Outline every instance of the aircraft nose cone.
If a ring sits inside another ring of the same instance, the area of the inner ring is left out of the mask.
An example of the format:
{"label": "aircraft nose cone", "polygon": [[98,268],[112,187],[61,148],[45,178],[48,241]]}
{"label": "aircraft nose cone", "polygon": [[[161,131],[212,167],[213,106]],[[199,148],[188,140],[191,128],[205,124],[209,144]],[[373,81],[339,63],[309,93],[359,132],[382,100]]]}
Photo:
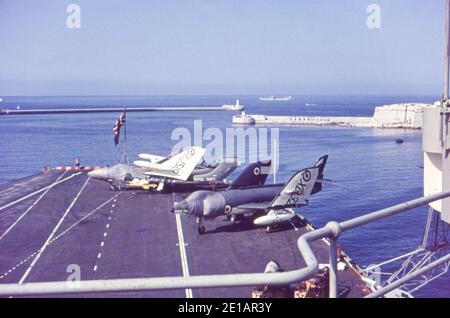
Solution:
{"label": "aircraft nose cone", "polygon": [[101,179],[106,178],[106,169],[104,168],[101,168],[88,172],[88,176],[92,178]]}
{"label": "aircraft nose cone", "polygon": [[187,213],[188,209],[188,203],[184,200],[183,200],[179,202],[175,202],[173,208],[172,207],[171,212],[180,213]]}

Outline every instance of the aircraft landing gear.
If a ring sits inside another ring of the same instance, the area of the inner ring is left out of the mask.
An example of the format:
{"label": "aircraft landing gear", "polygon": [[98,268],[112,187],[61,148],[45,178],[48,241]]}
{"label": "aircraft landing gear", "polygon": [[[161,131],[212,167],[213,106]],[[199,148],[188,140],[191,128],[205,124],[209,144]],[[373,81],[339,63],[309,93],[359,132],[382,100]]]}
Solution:
{"label": "aircraft landing gear", "polygon": [[197,225],[197,230],[200,235],[205,233],[206,229],[205,228],[201,223],[201,221],[202,221],[200,217],[197,217],[196,220],[196,222],[198,226]]}
{"label": "aircraft landing gear", "polygon": [[108,188],[112,191],[121,191],[121,189],[120,182],[116,183],[118,182],[110,182],[110,187]]}
{"label": "aircraft landing gear", "polygon": [[271,233],[273,230],[273,226],[267,226],[266,229],[266,233]]}
{"label": "aircraft landing gear", "polygon": [[197,230],[200,235],[205,233],[206,230],[204,226],[203,225],[199,225],[197,229]]}
{"label": "aircraft landing gear", "polygon": [[272,224],[268,226],[266,226],[266,233],[270,233],[279,231],[283,226],[283,225],[279,223],[274,223],[276,224]]}
{"label": "aircraft landing gear", "polygon": [[229,219],[232,224],[236,224],[235,223],[244,219],[244,216],[243,215],[239,215],[233,214],[235,215],[231,215],[229,218]]}

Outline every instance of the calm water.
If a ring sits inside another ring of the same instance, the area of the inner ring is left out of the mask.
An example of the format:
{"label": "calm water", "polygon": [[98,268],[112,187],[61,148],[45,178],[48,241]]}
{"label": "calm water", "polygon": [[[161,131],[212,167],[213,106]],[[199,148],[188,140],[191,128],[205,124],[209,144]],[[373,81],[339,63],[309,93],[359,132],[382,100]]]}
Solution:
{"label": "calm water", "polygon": [[[332,220],[344,220],[417,197],[422,195],[422,170],[417,166],[423,163],[421,148],[421,131],[406,130],[303,126],[305,127],[281,127],[279,131],[280,141],[280,169],[277,181],[288,179],[293,170],[312,164],[315,159],[324,154],[330,154],[325,176],[336,181],[340,186],[326,185],[324,191],[311,199],[311,205],[300,211],[317,226],[321,226]],[[75,157],[80,157],[83,164],[92,165],[111,164],[120,161],[122,148],[113,146],[112,128],[118,114],[76,114],[70,115],[0,116],[0,184],[35,173],[45,166],[72,164]],[[373,264],[409,251],[420,244],[427,212],[425,207],[403,215],[391,218],[359,229],[343,235],[340,241],[347,253],[361,266]],[[290,102],[260,102],[256,96],[239,96],[249,114],[348,116],[371,116],[375,106],[400,102],[434,102],[438,96],[295,96]],[[130,159],[136,159],[136,154],[142,152],[166,155],[177,141],[170,140],[173,129],[180,127],[192,129],[194,119],[203,119],[203,129],[214,126],[222,130],[232,126],[231,119],[235,112],[153,112],[153,113],[128,113],[128,144]],[[234,103],[236,96],[167,96],[147,97],[4,97],[0,108],[15,108],[19,105],[22,109],[68,107],[137,106],[210,106]],[[415,296],[429,296],[450,297],[450,274],[418,292]],[[406,141],[399,145],[394,142],[399,137]]]}

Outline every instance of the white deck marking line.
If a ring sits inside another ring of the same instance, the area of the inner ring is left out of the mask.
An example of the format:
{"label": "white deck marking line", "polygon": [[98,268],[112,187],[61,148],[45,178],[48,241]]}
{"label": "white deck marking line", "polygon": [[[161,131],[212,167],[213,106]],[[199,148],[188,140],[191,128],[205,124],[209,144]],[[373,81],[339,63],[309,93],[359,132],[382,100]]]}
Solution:
{"label": "white deck marking line", "polygon": [[[105,206],[109,203],[115,198],[121,194],[120,191],[119,193],[115,195],[103,203],[99,206],[92,210],[86,215],[77,221],[67,228],[62,232],[52,239],[49,244],[52,244],[66,234],[71,230],[90,216]],[[13,268],[16,268],[22,265],[30,259],[40,251],[38,250],[37,250],[24,259],[20,262],[16,264]],[[9,271],[4,273],[0,275],[0,279],[4,278],[8,274],[6,273],[11,272],[11,268]]]}
{"label": "white deck marking line", "polygon": [[[182,228],[181,225],[180,215],[176,214],[177,231],[178,233],[179,245],[181,260],[183,272],[183,276],[185,277],[189,277],[189,271],[185,246]],[[192,291],[192,289],[185,289],[186,297],[187,298],[193,298]]]}
{"label": "white deck marking line", "polygon": [[[100,249],[102,249],[105,243],[105,241],[101,241],[100,245]],[[97,262],[96,260],[96,265],[94,266],[93,271],[96,271],[98,267]],[[101,251],[97,256],[97,260],[101,258]],[[110,223],[107,223],[106,225],[106,229],[108,229],[110,227]],[[107,235],[107,230],[106,230],[103,235],[105,238]],[[113,202],[116,202],[117,200],[118,199],[114,198]],[[109,215],[108,220],[111,220],[111,216],[110,217]],[[113,210],[109,211],[112,213],[113,213]]]}
{"label": "white deck marking line", "polygon": [[[176,222],[178,237],[179,244],[178,244],[180,251],[181,262],[182,266],[183,276],[185,277],[189,277],[189,271],[187,258],[183,233],[180,216],[179,214],[175,214]],[[192,289],[190,289],[186,288],[185,290],[186,298],[193,298]],[[174,202],[175,200],[175,193],[174,195]]]}
{"label": "white deck marking line", "polygon": [[[50,187],[44,191],[42,195],[38,197],[38,199],[31,204],[25,211],[25,212],[20,215],[19,218],[16,219],[4,233],[0,235],[0,240],[2,240],[5,235],[12,230],[12,228],[16,226],[20,221],[35,205],[49,192],[52,187]],[[55,182],[57,182],[66,174],[68,170],[65,170],[56,180]]]}
{"label": "white deck marking line", "polygon": [[56,232],[59,228],[68,214],[71,210],[74,205],[87,185],[90,179],[90,177],[88,177],[83,185],[80,190],[72,201],[71,203],[51,233],[44,244],[41,248],[36,256],[22,277],[19,282],[19,284],[22,284],[29,274],[49,244]]}
{"label": "white deck marking line", "polygon": [[82,173],[83,172],[78,172],[66,178],[54,183],[47,186],[38,190],[23,197],[16,200],[1,207],[0,206],[0,211],[1,211],[24,200],[25,200],[35,195],[47,190],[49,188],[53,187],[58,184],[66,181]]}

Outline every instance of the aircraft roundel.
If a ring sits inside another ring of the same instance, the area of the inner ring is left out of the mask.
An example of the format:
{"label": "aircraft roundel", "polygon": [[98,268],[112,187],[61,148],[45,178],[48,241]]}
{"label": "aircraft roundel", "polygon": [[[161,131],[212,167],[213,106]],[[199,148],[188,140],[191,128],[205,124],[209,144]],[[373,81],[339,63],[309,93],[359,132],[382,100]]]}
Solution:
{"label": "aircraft roundel", "polygon": [[304,181],[309,181],[311,177],[311,172],[309,170],[305,170],[304,174],[303,175]]}
{"label": "aircraft roundel", "polygon": [[255,167],[253,171],[254,173],[254,175],[259,175],[260,173],[261,172],[259,167]]}

